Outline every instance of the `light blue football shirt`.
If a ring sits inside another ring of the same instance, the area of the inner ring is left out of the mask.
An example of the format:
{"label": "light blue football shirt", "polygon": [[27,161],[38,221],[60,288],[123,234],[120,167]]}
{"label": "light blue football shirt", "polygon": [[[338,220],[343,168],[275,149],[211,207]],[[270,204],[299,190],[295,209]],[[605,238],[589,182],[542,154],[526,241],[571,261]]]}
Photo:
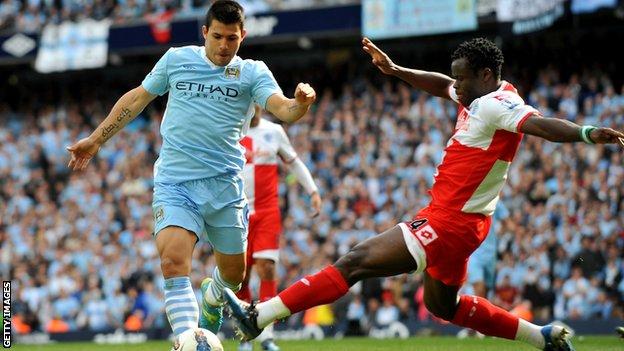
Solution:
{"label": "light blue football shirt", "polygon": [[217,66],[207,58],[204,46],[185,46],[168,50],[142,82],[142,86],[150,93],[160,95],[169,92],[168,100],[160,130],[163,141],[159,157],[154,166],[154,181],[158,183],[176,183],[224,175],[238,175],[242,170],[245,162],[244,149],[239,143],[245,132],[253,113],[253,101],[265,108],[268,98],[275,93],[282,92],[265,63],[235,56],[227,66]]}

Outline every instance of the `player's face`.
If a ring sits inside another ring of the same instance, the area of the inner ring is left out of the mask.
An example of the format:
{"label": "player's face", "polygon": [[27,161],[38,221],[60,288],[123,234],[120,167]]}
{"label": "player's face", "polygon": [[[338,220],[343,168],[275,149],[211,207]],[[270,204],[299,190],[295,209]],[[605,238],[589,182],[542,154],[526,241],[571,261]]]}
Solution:
{"label": "player's face", "polygon": [[219,66],[226,66],[236,54],[244,37],[245,37],[246,31],[239,26],[241,25],[237,23],[231,24],[225,24],[213,19],[209,27],[203,26],[202,29],[203,35],[205,39],[205,48],[207,56],[212,62]]}
{"label": "player's face", "polygon": [[489,84],[491,77],[491,71],[489,68],[481,69],[476,72],[471,69],[466,58],[461,58],[453,61],[451,67],[452,75],[455,80],[454,85],[460,103],[465,106],[469,106],[475,99],[487,94],[492,91],[488,91]]}

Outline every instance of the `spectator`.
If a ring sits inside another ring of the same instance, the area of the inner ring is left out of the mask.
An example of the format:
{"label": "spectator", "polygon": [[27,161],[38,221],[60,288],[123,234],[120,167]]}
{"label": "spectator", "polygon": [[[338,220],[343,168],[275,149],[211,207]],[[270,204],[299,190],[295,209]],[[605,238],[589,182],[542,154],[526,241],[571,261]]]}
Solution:
{"label": "spectator", "polygon": [[388,290],[382,294],[382,306],[377,310],[375,318],[375,324],[380,327],[386,327],[395,322],[399,320],[399,310],[394,303],[394,299],[392,295]]}
{"label": "spectator", "polygon": [[366,314],[365,307],[363,303],[360,295],[355,295],[352,299],[347,308],[347,329],[345,335],[351,336],[355,336],[362,335],[363,331],[362,329],[365,323]]}
{"label": "spectator", "polygon": [[598,249],[595,239],[589,236],[584,236],[581,241],[581,250],[575,258],[573,258],[574,265],[580,267],[585,278],[593,277],[595,274],[600,273],[605,265],[605,261],[603,255]]}
{"label": "spectator", "polygon": [[57,333],[66,333],[70,331],[70,327],[68,323],[67,323],[62,319],[60,315],[57,314],[48,322],[45,328],[45,331],[52,334]]}

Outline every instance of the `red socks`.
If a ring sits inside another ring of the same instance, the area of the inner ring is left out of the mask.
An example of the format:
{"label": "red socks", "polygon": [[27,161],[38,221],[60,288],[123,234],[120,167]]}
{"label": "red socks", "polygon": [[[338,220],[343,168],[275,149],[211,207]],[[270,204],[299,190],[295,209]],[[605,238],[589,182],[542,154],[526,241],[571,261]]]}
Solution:
{"label": "red socks", "polygon": [[[267,281],[260,281],[260,292],[259,297],[261,303],[277,295],[277,282],[274,280]],[[251,292],[249,287],[246,283],[241,288],[236,294],[239,299],[247,302],[251,302]]]}
{"label": "red socks", "polygon": [[316,274],[307,276],[301,279],[283,291],[278,295],[284,304],[292,314],[308,309],[315,306],[327,304],[333,302],[347,293],[349,289],[349,286],[338,270],[333,266],[329,266]]}
{"label": "red socks", "polygon": [[462,295],[460,299],[456,313],[451,322],[457,325],[473,329],[486,335],[499,337],[514,340],[518,329],[519,322],[518,318],[501,308],[494,305],[484,298],[474,296]]}
{"label": "red socks", "polygon": [[251,293],[248,284],[243,284],[241,288],[236,294],[236,296],[241,300],[250,303],[251,301]]}
{"label": "red socks", "polygon": [[277,295],[277,281],[275,280],[263,280],[260,282],[259,297],[261,302],[263,302]]}

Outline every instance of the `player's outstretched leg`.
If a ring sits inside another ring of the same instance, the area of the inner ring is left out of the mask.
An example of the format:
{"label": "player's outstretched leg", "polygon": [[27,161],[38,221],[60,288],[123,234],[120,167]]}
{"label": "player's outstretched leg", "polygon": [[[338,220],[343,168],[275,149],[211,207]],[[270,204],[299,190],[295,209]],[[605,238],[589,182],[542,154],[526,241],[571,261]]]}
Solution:
{"label": "player's outstretched leg", "polygon": [[456,325],[473,329],[486,335],[521,341],[525,342],[545,351],[574,351],[573,347],[568,339],[569,333],[564,327],[552,325],[541,327],[524,320],[493,304],[481,297],[465,295],[457,296],[459,286],[449,286],[425,273],[425,289],[424,300],[428,310],[438,317],[451,322]]}
{"label": "player's outstretched leg", "polygon": [[226,290],[225,295],[226,302],[231,308],[233,316],[237,321],[239,330],[243,335],[243,339],[248,340],[254,339],[261,333],[262,329],[274,321],[315,306],[331,303],[341,297],[348,292],[350,286],[364,278],[390,276],[416,270],[416,262],[408,250],[400,227],[396,226],[391,229],[356,245],[353,249],[334,264],[327,267],[313,275],[306,276],[283,291],[273,298],[256,306],[247,304],[237,299],[233,293]]}
{"label": "player's outstretched leg", "polygon": [[276,320],[317,305],[329,304],[348,292],[349,286],[335,266],[328,266],[320,272],[302,279],[285,290],[276,297],[258,305],[253,302],[249,305],[243,301],[238,300],[234,293],[226,289],[224,295],[226,303],[231,307],[232,316],[238,321],[238,328],[243,340],[252,340],[259,336],[264,328]]}
{"label": "player's outstretched leg", "polygon": [[512,340],[522,341],[532,345],[537,348],[546,351],[575,351],[569,339],[570,333],[565,327],[556,325],[539,326],[518,317],[499,307],[494,305],[484,298],[464,295],[460,297],[455,316],[450,321],[455,324],[473,329],[486,335],[500,337]]}

